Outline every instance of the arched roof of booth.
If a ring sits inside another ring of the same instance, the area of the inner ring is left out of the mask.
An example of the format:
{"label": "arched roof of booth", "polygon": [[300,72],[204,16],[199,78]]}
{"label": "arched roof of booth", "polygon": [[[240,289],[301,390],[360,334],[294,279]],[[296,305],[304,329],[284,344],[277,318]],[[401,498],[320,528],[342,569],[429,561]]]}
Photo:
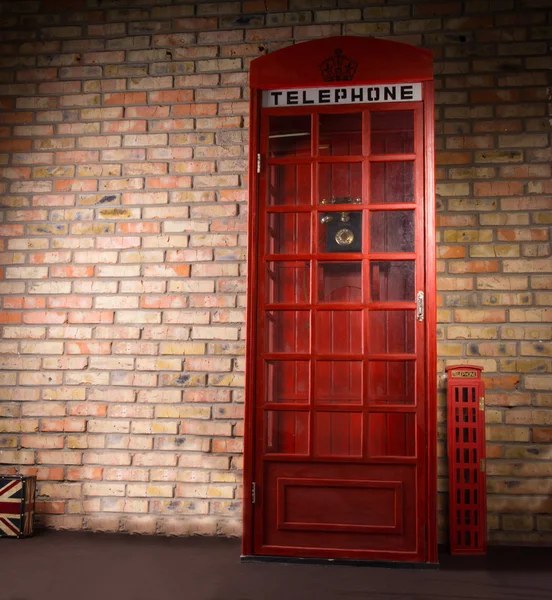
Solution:
{"label": "arched roof of booth", "polygon": [[[293,45],[258,58],[252,61],[250,71],[250,85],[255,88],[268,89],[306,87],[333,84],[351,85],[367,83],[407,82],[433,80],[433,66],[432,55],[430,51],[394,41],[366,37],[342,36],[310,41]],[[332,74],[337,68],[346,73],[345,78],[331,79]]]}

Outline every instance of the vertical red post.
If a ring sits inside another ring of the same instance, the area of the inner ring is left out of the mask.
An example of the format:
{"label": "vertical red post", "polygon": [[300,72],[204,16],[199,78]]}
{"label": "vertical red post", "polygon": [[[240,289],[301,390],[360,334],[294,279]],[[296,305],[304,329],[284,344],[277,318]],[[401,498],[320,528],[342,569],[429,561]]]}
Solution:
{"label": "vertical red post", "polygon": [[481,367],[463,365],[445,368],[448,374],[448,449],[449,471],[450,525],[450,546],[452,554],[485,554],[487,543],[486,511],[485,407],[484,386],[481,377]]}

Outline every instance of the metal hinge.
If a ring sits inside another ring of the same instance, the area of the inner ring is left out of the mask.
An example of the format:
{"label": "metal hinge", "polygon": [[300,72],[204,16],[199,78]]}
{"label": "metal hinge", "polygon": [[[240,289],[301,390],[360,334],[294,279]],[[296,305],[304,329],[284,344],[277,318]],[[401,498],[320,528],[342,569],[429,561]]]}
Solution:
{"label": "metal hinge", "polygon": [[479,400],[479,409],[480,411],[484,411],[485,409],[485,397],[480,397]]}
{"label": "metal hinge", "polygon": [[480,470],[483,474],[484,473],[486,468],[485,459],[481,458],[480,461]]}
{"label": "metal hinge", "polygon": [[261,171],[261,154],[257,154],[257,161],[256,165],[257,173],[259,174]]}
{"label": "metal hinge", "polygon": [[420,290],[417,294],[417,320],[421,323],[424,319],[425,314],[424,297],[424,292]]}
{"label": "metal hinge", "polygon": [[252,482],[251,489],[251,503],[254,504],[256,503],[256,483],[254,482]]}

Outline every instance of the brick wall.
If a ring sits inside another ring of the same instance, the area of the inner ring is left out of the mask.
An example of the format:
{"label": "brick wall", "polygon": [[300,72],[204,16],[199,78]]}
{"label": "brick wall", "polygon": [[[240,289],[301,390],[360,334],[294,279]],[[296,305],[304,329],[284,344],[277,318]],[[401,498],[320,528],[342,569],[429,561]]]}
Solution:
{"label": "brick wall", "polygon": [[[437,89],[437,176],[439,279],[439,374],[450,364],[468,362],[484,366],[487,386],[489,524],[492,542],[552,542],[551,297],[549,228],[551,201],[550,88],[552,13],[548,0],[401,1],[363,0],[250,0],[213,3],[160,0],[13,0],[0,2],[0,167],[1,221],[0,461],[2,472],[37,473],[40,521],[55,528],[171,533],[240,534],[242,447],[247,131],[247,72],[250,59],[298,41],[339,34],[379,36],[429,48],[434,52]],[[441,526],[446,508],[446,465],[443,440],[440,444]],[[442,392],[440,422],[445,419]]]}

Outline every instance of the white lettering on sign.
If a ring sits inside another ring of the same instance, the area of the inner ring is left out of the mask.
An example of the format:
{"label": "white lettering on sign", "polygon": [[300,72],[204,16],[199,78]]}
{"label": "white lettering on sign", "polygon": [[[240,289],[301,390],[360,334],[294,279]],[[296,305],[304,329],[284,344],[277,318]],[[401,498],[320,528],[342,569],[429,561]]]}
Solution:
{"label": "white lettering on sign", "polygon": [[330,105],[420,101],[422,97],[422,83],[400,83],[399,84],[354,86],[281,90],[268,90],[263,92],[263,107],[284,107],[314,105]]}

